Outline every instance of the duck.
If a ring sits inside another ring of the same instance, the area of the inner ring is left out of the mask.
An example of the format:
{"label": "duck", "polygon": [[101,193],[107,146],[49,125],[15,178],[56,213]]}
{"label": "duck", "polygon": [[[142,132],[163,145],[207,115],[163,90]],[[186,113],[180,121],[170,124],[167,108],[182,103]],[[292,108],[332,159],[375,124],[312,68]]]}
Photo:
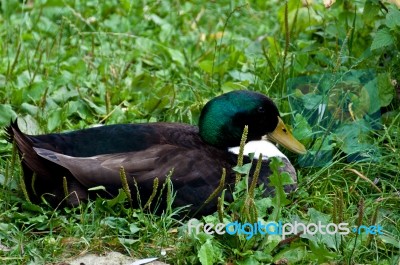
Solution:
{"label": "duck", "polygon": [[[18,120],[13,120],[5,130],[9,142],[15,142],[20,158],[27,194],[32,202],[37,203],[44,200],[53,206],[67,205],[74,206],[99,196],[108,198],[116,196],[122,187],[121,168],[124,170],[134,206],[138,207],[139,201],[135,199],[139,193],[141,202],[146,202],[153,192],[154,179],[158,178],[159,182],[157,194],[162,192],[162,184],[170,177],[175,195],[172,207],[186,207],[187,212],[200,217],[215,212],[217,203],[217,197],[203,205],[220,183],[222,172],[226,172],[224,191],[226,201],[231,201],[236,171],[233,169],[237,162],[242,133],[246,125],[248,126],[247,142],[244,149],[244,162],[250,162],[250,153],[262,154],[262,165],[258,184],[269,185],[268,177],[272,174],[269,165],[272,156],[280,156],[285,166],[279,170],[290,173],[294,183],[284,188],[288,192],[295,189],[297,179],[295,169],[287,158],[272,142],[279,144],[291,151],[300,154],[307,153],[304,145],[294,138],[284,123],[274,102],[262,93],[245,90],[237,90],[219,95],[206,103],[201,112],[197,126],[187,124],[162,122],[107,125],[66,132],[37,135],[23,134],[18,125]],[[271,189],[265,188],[265,196],[271,195]],[[163,201],[159,209],[165,210],[166,205]],[[95,189],[101,186],[105,189]]]}

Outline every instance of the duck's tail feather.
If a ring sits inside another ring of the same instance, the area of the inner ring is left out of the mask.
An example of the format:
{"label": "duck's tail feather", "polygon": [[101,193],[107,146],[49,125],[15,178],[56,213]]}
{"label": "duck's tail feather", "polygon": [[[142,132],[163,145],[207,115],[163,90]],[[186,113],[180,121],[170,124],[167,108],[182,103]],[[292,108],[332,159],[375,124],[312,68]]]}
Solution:
{"label": "duck's tail feather", "polygon": [[17,128],[15,129],[19,130],[17,122],[17,120],[11,120],[9,125],[5,128],[6,141],[10,143],[12,143],[14,139],[14,132],[13,128]]}
{"label": "duck's tail feather", "polygon": [[10,123],[5,129],[6,140],[10,143],[14,143],[18,151],[19,156],[21,160],[21,164],[23,172],[25,185],[29,198],[35,202],[39,201],[35,199],[36,192],[33,185],[30,184],[34,181],[34,171],[31,167],[32,161],[35,161],[35,157],[33,153],[32,154],[33,148],[32,141],[25,135],[22,132],[19,128],[17,120],[15,120],[10,122]]}
{"label": "duck's tail feather", "polygon": [[58,173],[68,174],[67,170],[59,165],[46,160],[39,156],[34,149],[35,145],[34,140],[34,136],[27,135],[22,132],[18,126],[16,121],[10,124],[6,129],[7,134],[10,142],[15,141],[16,146],[21,159],[21,162],[24,168],[24,174],[25,172],[25,167],[29,168],[31,171],[36,173],[37,177],[40,177],[41,179],[54,180],[55,176],[54,172],[60,172]]}
{"label": "duck's tail feather", "polygon": [[7,141],[11,143],[15,143],[16,146],[21,159],[22,164],[28,166],[32,171],[36,172],[35,168],[39,168],[41,167],[36,165],[41,163],[38,161],[40,158],[36,153],[33,148],[33,143],[30,138],[21,131],[18,125],[17,120],[16,121],[11,122],[9,126],[5,128],[6,133]]}
{"label": "duck's tail feather", "polygon": [[[5,129],[7,141],[11,143],[15,142],[21,161],[24,177],[26,187],[30,198],[37,202],[42,194],[50,194],[45,199],[52,204],[56,205],[65,198],[63,186],[63,177],[67,178],[68,182],[67,184],[71,190],[79,190],[74,186],[78,186],[81,188],[78,182],[73,178],[68,170],[57,164],[40,157],[35,150],[34,136],[30,136],[23,133],[20,129],[16,120],[11,122],[9,126]],[[77,204],[76,196],[67,198],[66,202],[75,205]],[[86,194],[83,189],[79,195],[86,196]]]}

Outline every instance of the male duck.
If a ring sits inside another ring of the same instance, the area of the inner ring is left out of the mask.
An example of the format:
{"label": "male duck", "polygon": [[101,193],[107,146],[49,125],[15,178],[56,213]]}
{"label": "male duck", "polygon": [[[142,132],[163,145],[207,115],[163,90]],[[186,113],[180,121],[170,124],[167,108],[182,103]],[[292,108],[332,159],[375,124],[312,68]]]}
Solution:
{"label": "male duck", "polygon": [[[231,200],[231,191],[235,178],[235,173],[231,168],[237,164],[237,154],[244,126],[249,125],[248,139],[245,154],[253,151],[254,147],[261,149],[266,145],[269,150],[277,150],[275,146],[263,140],[266,136],[270,139],[297,153],[305,153],[307,149],[289,133],[280,117],[278,110],[272,100],[262,94],[248,91],[233,91],[214,98],[206,104],[201,113],[198,128],[187,124],[173,123],[125,124],[104,126],[63,133],[32,136],[21,133],[16,121],[6,129],[10,142],[14,140],[21,156],[25,182],[29,196],[36,201],[42,196],[54,205],[64,202],[75,205],[100,192],[87,190],[97,186],[104,186],[108,195],[115,196],[121,187],[120,168],[124,168],[133,199],[137,198],[136,194],[135,181],[138,185],[142,203],[146,202],[153,190],[153,181],[156,176],[160,179],[159,191],[169,172],[173,170],[171,178],[176,194],[174,206],[191,205],[189,209],[193,213],[200,209],[198,214],[203,215],[215,211],[216,199],[203,207],[204,202],[219,184],[222,172],[222,168],[226,168],[226,199]],[[259,183],[268,184],[268,178],[270,174],[269,161],[263,162]],[[296,182],[296,174],[290,162],[278,150],[286,165],[284,169],[289,172]],[[63,186],[63,177],[66,177],[68,191],[74,193],[65,198],[65,190]],[[292,185],[287,189],[293,189]]]}

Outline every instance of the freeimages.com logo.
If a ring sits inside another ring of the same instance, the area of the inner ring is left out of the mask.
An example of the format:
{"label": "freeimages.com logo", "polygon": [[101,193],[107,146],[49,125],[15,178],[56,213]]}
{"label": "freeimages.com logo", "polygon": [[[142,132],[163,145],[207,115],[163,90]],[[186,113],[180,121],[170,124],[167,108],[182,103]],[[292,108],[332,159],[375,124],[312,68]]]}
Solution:
{"label": "freeimages.com logo", "polygon": [[328,234],[331,235],[335,234],[346,235],[352,232],[354,233],[361,234],[382,235],[383,233],[381,225],[366,226],[362,225],[358,227],[349,228],[349,223],[343,223],[335,224],[337,223],[322,224],[321,222],[304,224],[304,223],[295,221],[294,223],[270,222],[265,223],[260,221],[256,223],[241,223],[237,221],[228,223],[227,224],[221,223],[214,224],[210,223],[203,224],[196,219],[190,219],[188,223],[188,233],[197,233],[203,232],[210,235],[215,233],[221,235],[226,233],[230,235],[245,235],[247,240],[258,234],[263,235],[281,235],[284,240],[288,235],[297,234],[301,232],[310,235],[314,235],[318,233],[324,235]]}

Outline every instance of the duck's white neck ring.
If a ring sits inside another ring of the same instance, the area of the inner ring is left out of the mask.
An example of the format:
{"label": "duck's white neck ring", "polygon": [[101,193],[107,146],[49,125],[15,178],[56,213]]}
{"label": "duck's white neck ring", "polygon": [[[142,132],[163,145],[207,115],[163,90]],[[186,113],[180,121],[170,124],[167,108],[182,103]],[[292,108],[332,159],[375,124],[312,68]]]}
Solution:
{"label": "duck's white neck ring", "polygon": [[[247,143],[246,144],[244,148],[244,155],[247,155],[246,156],[251,153],[254,153],[254,158],[258,158],[260,154],[262,154],[263,160],[267,160],[272,157],[276,157],[287,158],[274,144],[266,140],[259,140],[257,141],[251,141]],[[228,151],[237,155],[239,154],[239,151],[240,147],[238,146],[236,147],[232,147],[228,149]]]}

